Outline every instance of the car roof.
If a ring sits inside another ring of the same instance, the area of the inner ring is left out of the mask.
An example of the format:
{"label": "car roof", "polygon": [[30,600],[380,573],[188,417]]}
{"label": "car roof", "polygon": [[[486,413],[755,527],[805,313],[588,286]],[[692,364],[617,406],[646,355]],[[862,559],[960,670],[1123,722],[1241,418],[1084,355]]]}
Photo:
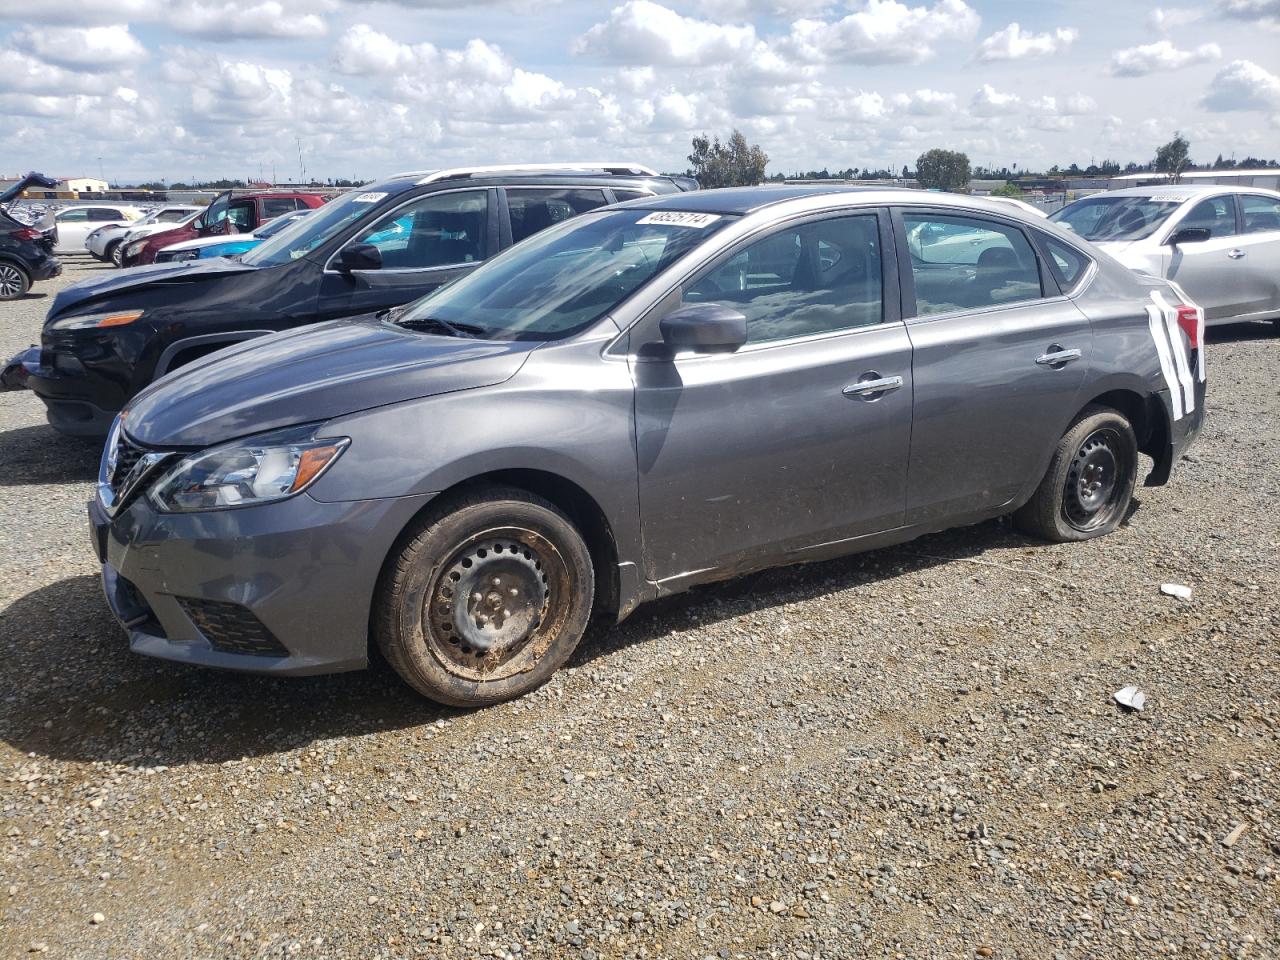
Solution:
{"label": "car roof", "polygon": [[1225,185],[1165,185],[1155,184],[1149,186],[1127,188],[1102,192],[1081,199],[1116,196],[1123,197],[1137,196],[1141,197],[1156,195],[1171,198],[1189,199],[1214,193],[1229,192],[1237,192],[1247,188]]}
{"label": "car roof", "polygon": [[759,186],[718,188],[628,201],[627,206],[729,215],[744,215],[774,204],[806,197],[845,194],[872,194],[880,192],[892,192],[894,188],[840,184],[824,186],[808,184],[777,184]]}

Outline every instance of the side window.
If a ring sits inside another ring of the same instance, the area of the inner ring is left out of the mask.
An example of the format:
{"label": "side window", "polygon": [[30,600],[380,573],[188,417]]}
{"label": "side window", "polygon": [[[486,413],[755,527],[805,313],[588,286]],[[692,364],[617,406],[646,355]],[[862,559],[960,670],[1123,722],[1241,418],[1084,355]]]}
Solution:
{"label": "side window", "polygon": [[877,217],[871,213],[819,221],[786,228],[755,241],[691,282],[683,291],[683,302],[717,302],[733,306],[747,317],[749,343],[758,343],[879,324],[882,320],[882,267]]}
{"label": "side window", "polygon": [[1090,258],[1074,248],[1056,239],[1042,234],[1037,234],[1049,255],[1050,268],[1063,290],[1068,291],[1079,281],[1091,262]]}
{"label": "side window", "polygon": [[79,208],[61,212],[56,219],[60,222],[86,222],[89,218],[89,211],[85,208]]}
{"label": "side window", "polygon": [[603,191],[580,189],[507,189],[506,193],[511,222],[513,242],[517,242],[554,224],[607,204]]}
{"label": "side window", "polygon": [[474,190],[425,196],[393,211],[356,235],[351,242],[372,244],[380,250],[385,269],[422,269],[483,261],[485,255],[488,219],[488,191]]}
{"label": "side window", "polygon": [[246,232],[252,230],[254,226],[254,204],[250,201],[236,203],[229,206],[227,215],[236,232]]}
{"label": "side window", "polygon": [[191,212],[183,210],[167,210],[161,212],[157,218],[159,222],[173,223],[182,221],[188,218]]}
{"label": "side window", "polygon": [[296,210],[296,204],[293,197],[272,197],[264,199],[262,203],[264,219],[268,220]]}
{"label": "side window", "polygon": [[641,190],[633,189],[613,188],[613,192],[616,202],[622,202],[628,200],[651,197],[654,195],[650,192]]}
{"label": "side window", "polygon": [[1234,205],[1230,196],[1209,197],[1197,203],[1175,229],[1192,227],[1209,229],[1211,237],[1221,237],[1237,234]]}
{"label": "side window", "polygon": [[912,267],[918,316],[981,308],[1036,299],[1043,296],[1037,258],[1027,238],[1018,228],[983,219],[943,214],[904,212],[903,218]]}
{"label": "side window", "polygon": [[1243,216],[1245,233],[1280,231],[1280,198],[1273,198],[1256,194],[1238,194]]}

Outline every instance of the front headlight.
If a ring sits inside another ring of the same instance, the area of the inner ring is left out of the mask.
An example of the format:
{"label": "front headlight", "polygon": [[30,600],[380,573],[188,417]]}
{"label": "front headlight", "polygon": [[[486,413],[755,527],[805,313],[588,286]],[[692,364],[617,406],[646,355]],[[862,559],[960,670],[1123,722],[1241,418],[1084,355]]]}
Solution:
{"label": "front headlight", "polygon": [[330,466],[350,443],[348,438],[314,438],[318,425],[313,424],[276,431],[233,442],[188,456],[163,475],[147,494],[153,506],[163,512],[189,512],[250,506],[284,499],[303,491]]}
{"label": "front headlight", "polygon": [[129,243],[125,248],[125,255],[130,257],[138,255],[146,245],[147,239],[143,238]]}
{"label": "front headlight", "polygon": [[56,319],[50,325],[53,329],[61,330],[100,328],[129,325],[141,318],[145,311],[139,310],[116,310]]}

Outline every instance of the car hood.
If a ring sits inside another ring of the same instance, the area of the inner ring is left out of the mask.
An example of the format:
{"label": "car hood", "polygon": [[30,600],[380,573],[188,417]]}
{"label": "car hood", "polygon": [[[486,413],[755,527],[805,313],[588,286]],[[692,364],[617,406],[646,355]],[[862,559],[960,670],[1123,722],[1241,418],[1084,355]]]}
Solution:
{"label": "car hood", "polygon": [[248,342],[193,363],[154,383],[129,405],[125,429],[140,445],[201,447],[281,427],[325,420],[387,404],[501,383],[513,376],[538,342],[494,342],[413,332],[367,317],[314,325]]}
{"label": "car hood", "polygon": [[158,233],[170,231],[175,228],[175,224],[171,222],[166,222],[162,223],[153,223],[138,225],[122,225],[127,232],[129,241],[131,241]]}
{"label": "car hood", "polygon": [[158,264],[105,273],[99,277],[84,280],[65,288],[57,294],[48,315],[52,319],[103,298],[153,285],[169,285],[194,283],[228,274],[248,272],[254,268],[235,261],[223,260],[211,260]]}

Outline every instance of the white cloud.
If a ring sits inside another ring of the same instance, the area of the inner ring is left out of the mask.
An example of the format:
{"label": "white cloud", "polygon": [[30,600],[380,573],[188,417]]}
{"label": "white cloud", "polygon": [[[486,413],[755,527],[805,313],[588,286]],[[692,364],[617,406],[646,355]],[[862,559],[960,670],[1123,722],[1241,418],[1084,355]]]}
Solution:
{"label": "white cloud", "polygon": [[753,26],[723,25],[684,16],[651,0],[629,0],[612,10],[607,20],[594,25],[575,41],[572,48],[574,53],[595,55],[610,62],[643,65],[675,65],[696,66],[734,62],[745,59],[759,43]]}
{"label": "white cloud", "polygon": [[1073,28],[1060,28],[1053,31],[1039,34],[1024,32],[1017,22],[1013,23],[982,41],[978,56],[979,60],[987,62],[1019,59],[1052,55],[1067,50],[1078,37],[1078,31]]}
{"label": "white cloud", "polygon": [[1148,16],[1147,21],[1150,28],[1163,33],[1196,22],[1204,16],[1203,10],[1191,8],[1155,8]]}
{"label": "white cloud", "polygon": [[1280,111],[1280,77],[1249,60],[1238,60],[1230,63],[1217,73],[1211,82],[1209,91],[1202,101],[1203,106],[1212,111],[1221,112],[1244,110]]}
{"label": "white cloud", "polygon": [[39,59],[17,50],[0,49],[0,92],[22,92],[40,95],[59,96],[68,96],[80,93],[93,94],[100,92],[104,82],[100,77],[79,71],[70,71],[50,65]]}
{"label": "white cloud", "polygon": [[38,28],[20,31],[10,36],[13,46],[48,63],[75,70],[90,72],[103,72],[144,58],[146,54],[144,47],[129,31],[128,26],[104,26],[84,28],[43,26]]}
{"label": "white cloud", "polygon": [[929,89],[922,89],[909,93],[899,94],[893,97],[891,102],[895,109],[917,116],[940,116],[954,111],[957,99],[955,94],[936,91]]}
{"label": "white cloud", "polygon": [[1256,22],[1269,27],[1280,28],[1280,0],[1223,0],[1219,5],[1219,12],[1226,18]]}
{"label": "white cloud", "polygon": [[1218,59],[1222,56],[1221,48],[1215,43],[1207,43],[1190,50],[1181,50],[1167,40],[1161,40],[1153,43],[1120,50],[1113,55],[1109,69],[1113,75],[1130,77],[1143,76],[1154,72],[1173,70]]}
{"label": "white cloud", "polygon": [[909,7],[895,0],[868,0],[861,9],[838,20],[803,19],[793,23],[788,37],[780,43],[782,50],[793,58],[810,63],[920,63],[935,56],[935,46],[941,41],[967,40],[976,34],[980,21],[977,13],[962,0],[938,0],[931,7],[921,6]]}
{"label": "white cloud", "polygon": [[[66,26],[117,25],[125,23],[159,23],[178,33],[218,41],[227,41],[242,38],[310,38],[325,35],[328,25],[322,15],[336,9],[336,0],[43,0],[38,11],[43,24],[37,30],[47,30],[43,23],[52,21]],[[29,23],[32,16],[32,5],[21,0],[0,0],[0,20],[11,19]]]}

